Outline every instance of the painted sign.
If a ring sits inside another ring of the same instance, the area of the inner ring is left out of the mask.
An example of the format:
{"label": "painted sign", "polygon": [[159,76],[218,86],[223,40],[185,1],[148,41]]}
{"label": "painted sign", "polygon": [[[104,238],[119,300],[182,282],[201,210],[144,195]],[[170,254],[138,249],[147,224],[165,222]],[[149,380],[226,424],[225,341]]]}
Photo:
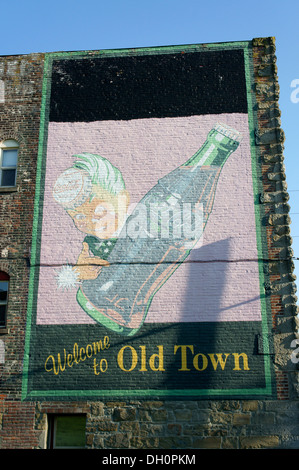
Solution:
{"label": "painted sign", "polygon": [[[46,57],[32,254],[23,386],[23,398],[150,397],[273,397],[274,389],[268,343],[268,322],[271,318],[263,288],[265,280],[262,263],[266,247],[257,197],[260,181],[255,148],[252,138],[255,117],[251,91],[251,57],[248,42],[218,45],[50,54]],[[257,347],[262,337],[263,348]]]}

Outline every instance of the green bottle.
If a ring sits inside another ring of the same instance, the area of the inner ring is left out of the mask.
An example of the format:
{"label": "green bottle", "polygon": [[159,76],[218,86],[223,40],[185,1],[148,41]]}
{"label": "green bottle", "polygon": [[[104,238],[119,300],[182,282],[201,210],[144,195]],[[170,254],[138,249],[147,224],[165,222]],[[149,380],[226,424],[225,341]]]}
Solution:
{"label": "green bottle", "polygon": [[77,300],[81,306],[92,318],[106,327],[123,335],[132,336],[140,329],[145,319],[155,294],[189,255],[193,247],[198,243],[212,211],[218,180],[223,166],[228,158],[237,148],[241,140],[240,132],[218,123],[209,133],[204,144],[191,158],[179,167],[160,179],[156,185],[143,197],[127,220],[117,240],[113,240],[113,248],[107,257],[110,267],[102,269],[97,279],[84,281],[78,291]]}

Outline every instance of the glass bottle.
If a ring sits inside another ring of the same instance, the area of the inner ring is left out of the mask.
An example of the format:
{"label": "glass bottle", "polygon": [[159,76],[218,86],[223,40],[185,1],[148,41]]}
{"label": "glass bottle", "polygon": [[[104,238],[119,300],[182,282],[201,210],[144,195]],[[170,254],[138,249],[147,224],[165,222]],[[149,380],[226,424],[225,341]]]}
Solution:
{"label": "glass bottle", "polygon": [[209,133],[203,146],[185,163],[159,180],[157,184],[143,197],[127,220],[119,235],[118,239],[113,241],[113,248],[107,258],[110,266],[102,269],[97,279],[83,281],[77,293],[77,301],[87,314],[106,327],[120,334],[132,336],[140,329],[145,319],[154,295],[188,256],[202,235],[212,210],[218,181],[223,166],[228,158],[237,148],[241,140],[241,133],[222,124],[216,124]]}

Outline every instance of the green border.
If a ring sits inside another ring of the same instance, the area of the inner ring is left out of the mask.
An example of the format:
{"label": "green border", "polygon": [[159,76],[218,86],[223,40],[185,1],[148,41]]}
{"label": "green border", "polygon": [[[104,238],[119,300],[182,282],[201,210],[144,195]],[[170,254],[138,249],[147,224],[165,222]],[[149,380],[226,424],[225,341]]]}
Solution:
{"label": "green border", "polygon": [[45,57],[40,120],[40,128],[34,213],[32,244],[32,252],[30,273],[24,360],[22,386],[22,400],[33,398],[71,398],[109,397],[144,398],[148,397],[175,398],[180,399],[202,397],[228,397],[234,399],[241,397],[255,397],[274,398],[274,377],[272,372],[268,336],[270,325],[267,310],[271,311],[264,293],[265,275],[263,269],[263,263],[259,262],[260,291],[262,324],[262,331],[264,343],[264,363],[266,387],[253,389],[212,390],[150,390],[92,390],[88,391],[76,390],[70,390],[33,391],[27,394],[31,337],[35,328],[35,316],[33,308],[36,302],[39,273],[38,265],[40,252],[41,225],[43,208],[42,194],[46,154],[49,108],[49,101],[51,85],[51,73],[53,60],[98,57],[102,56],[109,57],[162,54],[183,52],[188,53],[225,49],[242,49],[244,53],[245,75],[246,81],[248,108],[248,118],[251,148],[252,176],[255,211],[258,260],[268,259],[262,241],[266,240],[264,231],[261,224],[262,216],[261,212],[262,208],[258,202],[260,172],[257,163],[258,153],[255,143],[255,131],[257,120],[254,110],[252,87],[254,82],[253,71],[251,41],[209,44],[187,45],[144,48],[88,51],[64,52],[47,53]]}
{"label": "green border", "polygon": [[116,399],[127,398],[149,398],[149,397],[161,399],[173,398],[181,400],[189,398],[193,398],[194,399],[203,397],[207,398],[211,397],[237,399],[241,397],[250,398],[258,397],[260,396],[264,398],[273,398],[271,394],[265,394],[265,389],[244,389],[222,390],[220,394],[218,390],[212,389],[188,390],[175,389],[171,390],[117,390],[116,392],[113,390],[105,390],[101,391],[97,390],[91,390],[87,391],[75,390],[70,391],[66,390],[50,391],[38,390],[30,392],[26,397],[26,399],[34,398],[47,399],[50,397],[59,398],[69,398],[74,397],[78,398],[107,397]]}

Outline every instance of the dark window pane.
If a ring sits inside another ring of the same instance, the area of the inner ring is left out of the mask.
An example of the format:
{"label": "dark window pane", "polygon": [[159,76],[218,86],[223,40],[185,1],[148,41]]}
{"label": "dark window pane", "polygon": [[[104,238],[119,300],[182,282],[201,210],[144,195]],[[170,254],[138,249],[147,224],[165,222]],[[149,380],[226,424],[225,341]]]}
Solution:
{"label": "dark window pane", "polygon": [[0,305],[0,327],[1,327],[5,326],[6,312],[6,305]]}
{"label": "dark window pane", "polygon": [[7,299],[7,291],[4,291],[0,289],[0,302],[5,302]]}
{"label": "dark window pane", "polygon": [[0,301],[4,302],[5,301],[7,300],[8,284],[8,282],[6,282],[0,281]]}
{"label": "dark window pane", "polygon": [[2,177],[1,186],[15,186],[15,180],[16,170],[2,170]]}

